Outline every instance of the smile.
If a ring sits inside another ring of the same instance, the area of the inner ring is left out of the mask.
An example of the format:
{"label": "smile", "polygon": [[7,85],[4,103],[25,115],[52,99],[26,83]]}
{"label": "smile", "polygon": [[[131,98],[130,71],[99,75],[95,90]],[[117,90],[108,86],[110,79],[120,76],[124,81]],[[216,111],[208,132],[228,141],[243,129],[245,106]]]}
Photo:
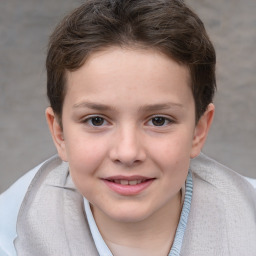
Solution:
{"label": "smile", "polygon": [[137,195],[141,193],[145,190],[152,184],[155,179],[154,178],[150,178],[135,176],[137,177],[112,177],[104,179],[103,180],[104,182],[107,186],[109,188],[116,193],[124,196],[128,196]]}
{"label": "smile", "polygon": [[113,182],[117,184],[126,185],[136,185],[146,181],[146,179],[130,180],[120,179],[116,179],[114,180],[110,180],[108,181]]}

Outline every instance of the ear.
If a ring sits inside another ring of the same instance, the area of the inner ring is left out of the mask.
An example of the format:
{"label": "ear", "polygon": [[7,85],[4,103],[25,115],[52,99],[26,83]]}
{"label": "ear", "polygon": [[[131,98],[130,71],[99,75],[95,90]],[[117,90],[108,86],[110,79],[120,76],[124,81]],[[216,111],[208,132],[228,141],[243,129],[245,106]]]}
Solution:
{"label": "ear", "polygon": [[213,120],[215,109],[214,105],[211,103],[210,103],[207,108],[205,112],[201,117],[198,122],[195,128],[193,140],[192,144],[192,148],[190,156],[192,158],[194,158],[200,154],[201,150],[202,149],[205,142],[210,128]]}
{"label": "ear", "polygon": [[45,112],[48,125],[49,129],[51,133],[52,138],[58,152],[59,157],[64,161],[67,161],[67,157],[66,150],[65,142],[63,132],[62,126],[61,128],[58,118],[54,113],[52,108],[50,107],[48,107]]}

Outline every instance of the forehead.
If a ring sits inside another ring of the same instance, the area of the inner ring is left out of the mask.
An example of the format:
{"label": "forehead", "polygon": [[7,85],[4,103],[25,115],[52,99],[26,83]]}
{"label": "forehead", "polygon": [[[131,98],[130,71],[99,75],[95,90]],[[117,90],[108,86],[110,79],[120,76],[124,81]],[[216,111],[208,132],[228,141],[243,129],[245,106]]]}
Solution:
{"label": "forehead", "polygon": [[100,101],[105,101],[109,100],[114,102],[116,98],[121,97],[125,98],[130,97],[130,100],[144,102],[155,96],[155,101],[162,99],[168,101],[175,101],[179,100],[186,101],[192,94],[190,86],[190,74],[187,67],[178,63],[169,57],[153,49],[138,49],[128,48],[112,47],[92,54],[77,71],[67,71],[67,95],[76,104],[84,98],[90,97],[90,101],[96,99]]}

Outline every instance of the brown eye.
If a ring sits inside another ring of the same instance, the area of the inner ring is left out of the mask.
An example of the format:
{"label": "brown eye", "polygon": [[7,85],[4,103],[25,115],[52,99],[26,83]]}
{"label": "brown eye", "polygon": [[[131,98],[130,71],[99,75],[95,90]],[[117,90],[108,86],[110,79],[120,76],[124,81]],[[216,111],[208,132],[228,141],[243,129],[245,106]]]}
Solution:
{"label": "brown eye", "polygon": [[155,117],[153,118],[152,119],[152,124],[155,126],[162,126],[166,124],[167,120],[166,118],[162,117]]}
{"label": "brown eye", "polygon": [[89,117],[84,120],[83,119],[83,123],[84,123],[90,126],[95,127],[103,126],[109,123],[102,117],[100,116],[92,116],[90,117]]}
{"label": "brown eye", "polygon": [[93,130],[94,131],[99,131],[107,127],[110,127],[111,125],[111,124],[106,118],[99,115],[89,115],[91,116],[86,116],[88,117],[80,121],[86,126],[86,127]]}
{"label": "brown eye", "polygon": [[104,119],[104,118],[98,116],[96,117],[92,117],[91,120],[91,124],[94,126],[99,126],[103,125],[105,120]]}

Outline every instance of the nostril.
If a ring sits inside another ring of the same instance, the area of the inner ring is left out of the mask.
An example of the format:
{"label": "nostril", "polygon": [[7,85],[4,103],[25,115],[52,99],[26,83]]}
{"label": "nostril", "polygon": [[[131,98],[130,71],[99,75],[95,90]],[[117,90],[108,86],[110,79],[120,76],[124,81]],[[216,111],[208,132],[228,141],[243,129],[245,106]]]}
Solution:
{"label": "nostril", "polygon": [[124,165],[128,167],[132,167],[141,163],[141,162],[140,160],[128,161],[124,161],[117,159],[113,161],[115,162],[115,163],[120,165]]}

